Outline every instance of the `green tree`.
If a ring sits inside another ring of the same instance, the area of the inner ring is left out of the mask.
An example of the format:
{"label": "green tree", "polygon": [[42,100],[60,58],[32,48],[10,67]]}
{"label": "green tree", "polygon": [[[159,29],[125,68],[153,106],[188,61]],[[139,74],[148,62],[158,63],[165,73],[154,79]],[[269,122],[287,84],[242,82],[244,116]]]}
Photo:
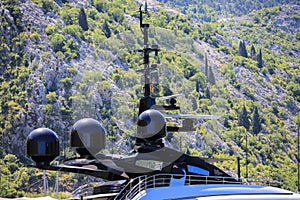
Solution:
{"label": "green tree", "polygon": [[238,125],[240,126],[244,126],[246,129],[248,131],[250,127],[250,123],[248,114],[245,106],[243,106],[243,108],[239,115]]}
{"label": "green tree", "polygon": [[207,53],[205,53],[205,74],[207,78],[208,76],[208,64],[207,57]]}
{"label": "green tree", "polygon": [[205,91],[205,96],[207,99],[211,99],[211,96],[209,88],[207,87]]}
{"label": "green tree", "polygon": [[211,66],[209,66],[209,75],[208,73],[209,77],[208,75],[208,81],[211,85],[215,85],[216,81],[215,83],[215,77]]}
{"label": "green tree", "polygon": [[243,43],[241,40],[239,43],[238,54],[239,56],[243,56]]}
{"label": "green tree", "polygon": [[79,14],[78,19],[79,24],[84,31],[87,31],[88,29],[88,24],[86,14],[84,10],[85,9],[81,7],[80,10]]}
{"label": "green tree", "polygon": [[52,10],[56,11],[60,8],[59,7],[54,1],[50,0],[38,0],[40,1],[36,1],[44,10],[45,13],[52,11]]}
{"label": "green tree", "polygon": [[244,40],[243,42],[243,48],[244,56],[242,57],[248,58],[248,55],[246,45]]}
{"label": "green tree", "polygon": [[4,163],[5,161],[6,166],[9,170],[12,175],[18,168],[18,159],[15,155],[11,154],[7,154],[4,158]]}
{"label": "green tree", "polygon": [[109,5],[107,1],[105,0],[96,0],[92,1],[93,3],[93,4],[97,10],[99,12],[103,12],[103,13],[107,12],[108,8],[108,4]]}
{"label": "green tree", "polygon": [[55,103],[57,100],[57,96],[55,92],[49,92],[46,96],[48,102],[51,103]]}
{"label": "green tree", "polygon": [[78,14],[79,14],[78,10],[79,10],[78,8],[74,8],[71,4],[63,4],[63,6],[61,10],[60,9],[59,13],[61,17],[65,23],[67,25],[71,25],[78,24]]}
{"label": "green tree", "polygon": [[196,80],[196,92],[199,92],[200,91],[199,86],[200,82],[199,84],[199,80]]}
{"label": "green tree", "polygon": [[50,45],[54,52],[63,51],[63,46],[64,46],[66,42],[66,38],[62,35],[58,33],[55,33],[53,34],[49,37],[50,41]]}
{"label": "green tree", "polygon": [[71,88],[73,83],[71,78],[67,77],[65,78],[60,80],[60,82],[63,86],[64,87],[67,89],[70,89]]}
{"label": "green tree", "polygon": [[257,60],[258,64],[257,64],[259,68],[262,68],[263,66],[262,53],[261,49],[260,48],[259,53],[257,56]]}
{"label": "green tree", "polygon": [[251,53],[251,58],[254,59],[256,55],[256,51],[254,45],[251,46],[251,49],[250,53],[251,51],[250,55]]}
{"label": "green tree", "polygon": [[258,112],[258,109],[255,105],[253,116],[252,130],[253,134],[258,134],[261,130],[261,119]]}
{"label": "green tree", "polygon": [[248,58],[246,47],[246,46],[244,41],[240,41],[239,44],[239,46],[238,55],[243,57]]}
{"label": "green tree", "polygon": [[102,28],[106,37],[108,38],[111,37],[111,31],[107,22],[106,20],[103,24]]}
{"label": "green tree", "polygon": [[113,7],[110,11],[112,18],[113,16],[114,21],[118,22],[116,23],[120,23],[125,19],[124,15],[124,11],[120,8]]}

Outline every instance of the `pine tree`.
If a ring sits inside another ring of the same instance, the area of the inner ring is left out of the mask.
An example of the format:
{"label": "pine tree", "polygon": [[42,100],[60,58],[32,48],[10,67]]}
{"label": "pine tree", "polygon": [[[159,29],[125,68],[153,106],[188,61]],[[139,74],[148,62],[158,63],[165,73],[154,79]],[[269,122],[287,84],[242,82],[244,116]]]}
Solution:
{"label": "pine tree", "polygon": [[223,125],[227,128],[230,128],[229,117],[227,116],[225,116]]}
{"label": "pine tree", "polygon": [[252,45],[251,48],[251,58],[254,59],[256,55],[256,51],[254,45]]}
{"label": "pine tree", "polygon": [[78,18],[79,24],[84,31],[87,31],[88,29],[88,24],[86,16],[84,9],[84,8],[81,7],[80,10]]}
{"label": "pine tree", "polygon": [[108,38],[111,37],[111,31],[108,25],[107,21],[105,21],[102,28],[106,37]]}
{"label": "pine tree", "polygon": [[243,40],[243,55],[244,53],[243,57],[248,58],[248,55],[245,42]]}
{"label": "pine tree", "polygon": [[242,111],[239,115],[239,123],[238,121],[239,126],[244,126],[246,129],[248,131],[250,127],[250,123],[247,111],[245,106],[244,105]]}
{"label": "pine tree", "polygon": [[191,155],[191,152],[189,147],[187,147],[186,152],[187,155]]}
{"label": "pine tree", "polygon": [[205,96],[207,99],[211,99],[211,96],[209,88],[207,87],[205,92]]}
{"label": "pine tree", "polygon": [[240,41],[239,46],[239,51],[238,55],[243,57],[248,58],[246,47],[246,46],[244,41]]}
{"label": "pine tree", "polygon": [[205,52],[205,75],[208,79],[208,66],[207,55]]}
{"label": "pine tree", "polygon": [[253,119],[252,130],[253,134],[258,134],[261,130],[261,119],[259,115],[257,107],[254,108]]}
{"label": "pine tree", "polygon": [[244,55],[243,52],[243,43],[241,40],[239,43],[239,47],[238,54],[239,56],[243,56]]}
{"label": "pine tree", "polygon": [[209,72],[208,77],[208,82],[212,85],[216,84],[215,83],[215,77],[211,67],[209,67],[209,71],[208,74]]}
{"label": "pine tree", "polygon": [[108,4],[106,0],[93,0],[92,3],[93,7],[94,5],[95,7],[96,8],[98,12],[102,12],[103,13],[107,12],[108,6]]}
{"label": "pine tree", "polygon": [[200,91],[199,86],[199,80],[197,80],[196,83],[196,92],[199,92]]}
{"label": "pine tree", "polygon": [[262,56],[262,52],[260,48],[259,53],[257,56],[257,62],[258,62],[257,66],[260,68],[264,67],[263,66]]}

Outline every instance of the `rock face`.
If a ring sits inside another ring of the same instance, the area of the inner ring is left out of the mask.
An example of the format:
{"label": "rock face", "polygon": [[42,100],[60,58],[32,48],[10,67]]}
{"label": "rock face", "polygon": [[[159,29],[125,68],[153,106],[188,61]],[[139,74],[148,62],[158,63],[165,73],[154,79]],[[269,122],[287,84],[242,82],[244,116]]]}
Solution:
{"label": "rock face", "polygon": [[[98,85],[88,85],[85,91],[78,88],[86,71],[97,71],[96,78],[100,80],[105,79],[114,86],[114,82],[110,80],[112,70],[116,67],[120,65],[121,68],[128,69],[126,65],[115,56],[109,53],[108,60],[106,53],[96,52],[96,50],[84,41],[80,41],[69,35],[65,35],[59,30],[57,31],[67,39],[78,43],[77,51],[79,56],[75,59],[60,59],[51,46],[50,38],[47,34],[47,27],[53,27],[57,26],[62,27],[66,26],[62,18],[53,11],[47,11],[30,0],[21,0],[11,6],[18,6],[20,13],[19,18],[23,28],[22,34],[27,38],[23,43],[28,65],[29,75],[24,83],[26,90],[26,105],[25,110],[17,112],[18,118],[9,120],[11,124],[12,128],[7,128],[3,136],[3,145],[6,152],[24,156],[26,138],[32,130],[41,127],[47,127],[52,129],[58,134],[61,143],[61,147],[66,147],[70,128],[79,118],[88,117],[95,118],[100,121],[102,120],[101,112],[98,111],[105,106],[110,106],[111,90],[101,90]],[[14,18],[3,2],[0,2],[0,10],[1,16],[5,18],[9,25],[7,29],[2,26],[0,30],[1,36],[6,37],[7,45],[13,45],[9,42],[15,37],[20,37],[18,28]],[[73,94],[89,96],[88,92],[92,92],[92,96],[88,97],[90,101],[83,105],[83,109],[79,108],[77,102],[70,99]],[[69,1],[73,6],[87,8],[91,7],[90,1]],[[1,56],[8,56],[11,51],[1,51]],[[56,6],[62,6],[62,1],[55,1]],[[2,68],[1,74],[5,74],[5,69]],[[69,82],[76,85],[68,85]],[[14,52],[19,53],[16,49]]]}
{"label": "rock face", "polygon": [[[13,128],[7,129],[7,133],[3,134],[3,143],[7,153],[12,153],[24,156],[25,148],[24,144],[27,136],[33,129],[46,126],[55,130],[61,138],[67,138],[63,135],[68,135],[68,131],[73,122],[71,118],[64,119],[61,109],[65,102],[68,95],[71,91],[61,84],[61,80],[67,77],[72,78],[68,70],[72,64],[77,66],[79,71],[83,71],[84,66],[89,65],[85,62],[85,57],[91,50],[85,43],[81,44],[79,48],[81,57],[73,63],[58,59],[55,53],[50,46],[49,36],[46,33],[46,28],[50,25],[54,26],[59,25],[64,26],[62,19],[57,15],[52,12],[45,13],[41,7],[29,0],[18,1],[18,6],[20,10],[20,19],[24,29],[22,33],[28,38],[24,43],[24,48],[29,68],[31,72],[25,82],[27,91],[26,100],[27,98],[26,109],[24,112],[20,111],[16,120],[10,119]],[[16,33],[20,32],[16,24],[14,17],[8,9],[4,5],[4,3],[0,3],[0,10],[1,16],[5,18],[9,25],[6,30],[1,26],[0,34],[7,38],[6,40],[10,41],[15,37],[19,37]],[[55,94],[55,98],[51,100],[46,96],[52,92]],[[9,51],[1,52],[1,56],[9,55]],[[1,74],[5,73],[3,70]]]}
{"label": "rock face", "polygon": [[277,15],[274,20],[274,27],[279,28],[285,32],[292,35],[297,34],[295,33],[300,32],[300,28],[299,26],[300,20],[298,15],[300,11],[300,5],[284,5],[281,11],[280,15]]}

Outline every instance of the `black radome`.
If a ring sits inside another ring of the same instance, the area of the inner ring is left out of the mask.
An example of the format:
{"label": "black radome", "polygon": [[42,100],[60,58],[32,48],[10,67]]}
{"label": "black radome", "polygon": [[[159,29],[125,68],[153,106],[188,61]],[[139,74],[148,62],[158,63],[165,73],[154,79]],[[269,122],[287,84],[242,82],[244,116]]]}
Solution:
{"label": "black radome", "polygon": [[89,157],[95,155],[103,149],[105,149],[105,145],[106,141],[105,136],[105,130],[102,126],[97,120],[90,118],[79,119],[73,126],[70,132],[70,147],[74,148],[78,154],[82,157]]}
{"label": "black radome", "polygon": [[26,147],[27,145],[27,155],[32,157],[31,158],[36,162],[37,165],[49,165],[51,161],[53,161],[59,154],[59,141],[58,137],[56,133],[50,129],[46,128],[37,128],[31,132],[27,138]]}
{"label": "black radome", "polygon": [[167,132],[166,125],[166,120],[162,113],[156,110],[151,109],[143,112],[139,115],[137,123],[137,137],[142,139],[143,138],[149,141],[152,141],[163,138],[165,137]]}

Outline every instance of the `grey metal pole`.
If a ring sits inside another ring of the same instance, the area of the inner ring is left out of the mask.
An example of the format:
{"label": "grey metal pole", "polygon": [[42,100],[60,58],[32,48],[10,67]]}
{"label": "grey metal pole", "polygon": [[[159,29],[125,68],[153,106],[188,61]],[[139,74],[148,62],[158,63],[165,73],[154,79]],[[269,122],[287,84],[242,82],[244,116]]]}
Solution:
{"label": "grey metal pole", "polygon": [[247,131],[246,134],[246,178],[248,178],[248,140]]}
{"label": "grey metal pole", "polygon": [[44,197],[46,197],[47,187],[47,181],[46,170],[43,170],[43,174],[44,172],[43,177],[44,183],[43,181],[44,185]]}
{"label": "grey metal pole", "polygon": [[57,171],[56,174],[55,188],[56,198],[58,199],[59,185],[59,179],[58,181],[59,175],[59,171]]}

